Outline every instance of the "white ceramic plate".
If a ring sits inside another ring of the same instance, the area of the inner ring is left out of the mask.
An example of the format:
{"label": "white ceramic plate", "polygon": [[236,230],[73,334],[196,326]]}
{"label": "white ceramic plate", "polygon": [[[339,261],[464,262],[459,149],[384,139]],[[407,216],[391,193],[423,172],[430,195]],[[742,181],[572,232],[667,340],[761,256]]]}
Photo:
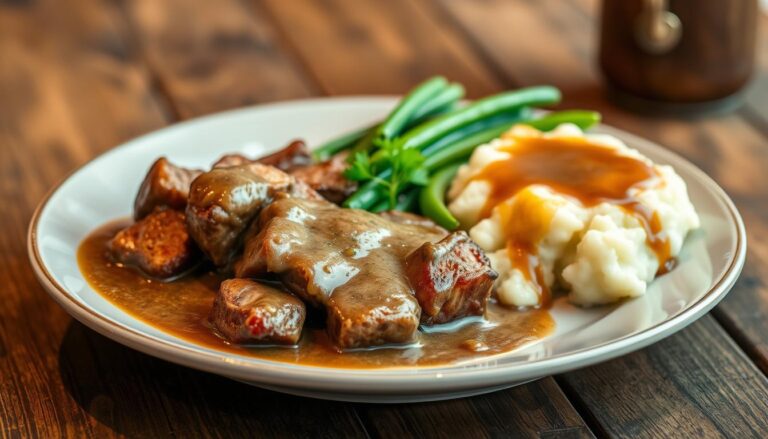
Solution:
{"label": "white ceramic plate", "polygon": [[614,134],[658,163],[673,165],[688,185],[690,196],[702,220],[702,228],[687,239],[678,268],[654,282],[645,296],[611,307],[578,309],[561,300],[551,310],[557,327],[551,336],[510,353],[455,365],[371,370],[334,369],[280,363],[226,353],[179,339],[132,317],[103,298],[86,284],[76,262],[77,245],[92,229],[112,219],[129,215],[136,190],[150,164],[160,155],[168,156],[173,162],[189,167],[206,167],[224,152],[240,151],[253,155],[272,152],[298,136],[313,144],[381,118],[397,101],[393,98],[342,98],[287,102],[227,112],[186,122],[149,134],[111,150],[76,171],[45,198],[31,221],[28,243],[30,258],[39,280],[57,302],[75,318],[104,335],[133,348],[170,361],[284,392],[314,397],[354,401],[396,402],[446,399],[488,392],[599,362],[642,348],[685,327],[717,304],[735,283],[743,265],[746,248],[744,225],[731,200],[708,176],[684,159],[655,144],[604,125],[595,131]]}

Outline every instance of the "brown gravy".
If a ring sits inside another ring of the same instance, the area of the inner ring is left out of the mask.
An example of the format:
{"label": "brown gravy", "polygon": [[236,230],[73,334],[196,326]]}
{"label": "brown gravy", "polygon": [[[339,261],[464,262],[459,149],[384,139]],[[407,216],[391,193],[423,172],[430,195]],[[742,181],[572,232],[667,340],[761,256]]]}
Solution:
{"label": "brown gravy", "polygon": [[452,331],[421,333],[417,344],[407,346],[351,351],[340,353],[329,343],[322,329],[305,328],[298,347],[241,346],[229,343],[215,334],[208,322],[208,317],[217,288],[222,278],[210,272],[193,274],[171,282],[164,282],[148,279],[132,268],[113,263],[107,255],[106,244],[116,232],[128,224],[124,221],[116,221],[93,231],[82,243],[78,251],[78,261],[82,273],[91,286],[108,300],[141,320],[175,336],[211,348],[236,354],[289,363],[331,367],[360,368],[373,368],[454,363],[511,351],[524,344],[543,338],[553,331],[554,322],[547,310],[539,309],[523,311],[512,310],[490,303],[485,321],[470,322]]}
{"label": "brown gravy", "polygon": [[[669,270],[674,262],[670,256],[670,246],[662,230],[660,219],[656,213],[647,210],[631,195],[632,189],[653,187],[661,183],[657,172],[652,165],[642,160],[624,155],[611,148],[592,143],[582,138],[559,138],[513,137],[515,142],[501,149],[511,154],[510,158],[490,163],[471,179],[489,182],[492,190],[482,212],[482,217],[489,217],[493,208],[498,206],[502,224],[507,232],[507,247],[513,266],[521,271],[527,279],[539,285],[542,305],[546,305],[549,299],[538,262],[535,243],[544,235],[551,220],[550,211],[542,207],[540,199],[524,188],[537,184],[548,186],[557,192],[575,198],[588,208],[606,201],[619,206],[640,220],[647,233],[649,246],[655,253],[659,262],[659,275]],[[503,201],[517,194],[519,198],[514,209]]]}

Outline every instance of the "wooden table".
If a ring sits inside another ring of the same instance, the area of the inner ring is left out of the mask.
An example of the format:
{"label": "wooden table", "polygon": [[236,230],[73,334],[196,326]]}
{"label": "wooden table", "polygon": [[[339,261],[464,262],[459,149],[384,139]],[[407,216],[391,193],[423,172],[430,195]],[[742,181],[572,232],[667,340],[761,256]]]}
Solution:
{"label": "wooden table", "polygon": [[[0,0],[0,199],[3,203],[0,225],[0,431],[3,437],[114,436],[386,436],[533,436],[556,437],[623,436],[701,436],[768,437],[768,52],[765,16],[759,46],[761,60],[745,106],[731,115],[690,120],[641,117],[616,108],[604,99],[595,66],[596,0],[377,1],[195,0]],[[693,161],[727,189],[743,214],[749,237],[748,262],[733,292],[711,313],[681,332],[646,349],[606,363],[485,396],[435,403],[385,406],[326,402],[277,394],[158,360],[117,344],[75,322],[39,287],[27,260],[25,233],[32,211],[45,192],[69,172],[100,153],[135,136],[184,119],[234,107],[311,96],[363,94],[400,94],[425,77],[439,73],[466,84],[470,98],[525,85],[544,83],[560,86],[565,96],[564,107],[598,109],[608,123],[662,143]]]}

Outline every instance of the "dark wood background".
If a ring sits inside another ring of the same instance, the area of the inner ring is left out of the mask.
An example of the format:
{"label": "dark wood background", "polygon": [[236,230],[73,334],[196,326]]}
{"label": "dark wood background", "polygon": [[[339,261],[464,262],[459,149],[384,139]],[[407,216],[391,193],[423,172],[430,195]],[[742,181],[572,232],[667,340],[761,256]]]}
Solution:
{"label": "dark wood background", "polygon": [[[481,437],[700,436],[768,437],[768,95],[768,19],[761,17],[758,68],[744,107],[729,115],[691,120],[640,117],[612,106],[604,97],[595,65],[597,0],[487,1],[265,0],[0,0],[0,249],[0,437],[221,436]],[[72,320],[39,286],[28,263],[24,238],[31,213],[46,191],[69,172],[100,153],[135,136],[184,119],[239,106],[312,96],[363,94],[401,94],[424,77],[440,73],[467,85],[470,98],[525,85],[550,83],[564,90],[564,106],[601,110],[606,122],[661,143],[691,159],[724,187],[742,211],[749,235],[748,262],[736,287],[715,310],[676,335],[639,352],[606,363],[485,396],[444,402],[394,406],[326,402],[277,394],[158,360],[114,343]]]}

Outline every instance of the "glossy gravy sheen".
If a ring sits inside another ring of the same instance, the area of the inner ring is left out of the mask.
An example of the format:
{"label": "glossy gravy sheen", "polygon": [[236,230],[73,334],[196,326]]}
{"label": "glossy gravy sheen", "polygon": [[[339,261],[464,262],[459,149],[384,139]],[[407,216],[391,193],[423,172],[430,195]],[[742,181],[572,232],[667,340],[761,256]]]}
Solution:
{"label": "glossy gravy sheen", "polygon": [[[577,199],[587,208],[604,202],[608,202],[619,206],[637,218],[646,229],[649,247],[654,251],[659,262],[659,275],[672,268],[673,260],[670,256],[670,245],[663,233],[658,215],[645,209],[632,195],[633,189],[654,187],[662,183],[654,167],[642,160],[624,155],[614,149],[593,143],[579,137],[565,138],[514,137],[514,143],[500,149],[511,154],[510,158],[490,163],[471,179],[486,182],[491,185],[491,194],[483,209],[482,218],[489,217],[493,208],[498,206],[502,224],[506,225],[508,251],[514,267],[518,269],[530,280],[534,280],[542,289],[542,304],[546,305],[550,294],[545,289],[536,251],[536,244],[546,232],[552,218],[549,210],[543,207],[540,199],[526,187],[538,184],[545,185],[557,192]],[[514,208],[504,201],[517,194],[518,198]]]}
{"label": "glossy gravy sheen", "polygon": [[232,344],[216,335],[208,320],[215,293],[222,278],[212,273],[193,274],[171,282],[164,282],[148,279],[132,268],[113,263],[107,254],[106,245],[116,232],[129,223],[123,221],[108,224],[92,232],[83,242],[78,251],[78,260],[81,271],[91,286],[111,302],[143,321],[173,335],[207,347],[236,354],[289,363],[334,367],[361,368],[447,364],[508,352],[524,344],[543,338],[554,329],[554,321],[546,310],[515,311],[493,304],[489,304],[485,322],[471,322],[451,331],[420,333],[418,343],[408,346],[339,352],[329,343],[323,329],[305,328],[299,345],[295,347],[244,346]]}

